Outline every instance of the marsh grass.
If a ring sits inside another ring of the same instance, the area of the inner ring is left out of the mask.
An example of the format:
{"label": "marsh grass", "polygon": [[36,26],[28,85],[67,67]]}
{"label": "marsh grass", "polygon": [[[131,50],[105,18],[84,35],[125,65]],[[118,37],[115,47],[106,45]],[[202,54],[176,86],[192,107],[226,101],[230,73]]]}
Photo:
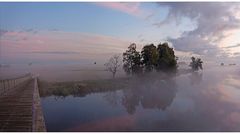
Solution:
{"label": "marsh grass", "polygon": [[168,73],[159,72],[155,72],[138,75],[133,76],[129,77],[125,77],[112,79],[107,79],[89,80],[77,81],[57,82],[49,82],[38,79],[39,83],[39,88],[40,96],[43,97],[51,96],[64,97],[71,95],[75,97],[83,97],[87,95],[87,94],[103,92],[109,91],[113,91],[125,89],[128,89],[134,85],[144,85],[144,83],[152,82],[158,80],[164,80],[178,76],[178,75],[190,73],[190,71],[188,70],[181,70],[183,71],[179,71],[176,73],[172,73],[168,72]]}
{"label": "marsh grass", "polygon": [[49,82],[41,80],[39,80],[39,88],[40,96],[43,97],[52,96],[50,95],[65,97],[70,95],[75,96],[84,96],[87,94],[98,92],[102,92],[112,90],[118,90],[124,88],[128,84],[129,78],[116,78],[118,79],[114,79],[94,80],[89,80],[79,81],[59,82]]}

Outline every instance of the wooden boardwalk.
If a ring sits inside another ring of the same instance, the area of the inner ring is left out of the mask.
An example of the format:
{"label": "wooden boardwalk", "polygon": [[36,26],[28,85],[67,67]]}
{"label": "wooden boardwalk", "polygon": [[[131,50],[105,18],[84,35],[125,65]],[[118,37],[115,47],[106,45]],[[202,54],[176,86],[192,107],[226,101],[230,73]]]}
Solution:
{"label": "wooden boardwalk", "polygon": [[40,102],[40,98],[38,92],[37,83],[37,79],[35,78],[31,78],[21,83],[21,85],[15,87],[10,90],[3,95],[0,96],[0,131],[22,132],[35,131],[45,131],[45,126],[43,117],[41,109]]}

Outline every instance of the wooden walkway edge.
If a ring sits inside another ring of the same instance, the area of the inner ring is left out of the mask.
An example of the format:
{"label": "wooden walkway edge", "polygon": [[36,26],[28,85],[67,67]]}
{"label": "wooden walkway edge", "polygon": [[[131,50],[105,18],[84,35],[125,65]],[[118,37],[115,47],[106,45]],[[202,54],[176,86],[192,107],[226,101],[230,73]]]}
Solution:
{"label": "wooden walkway edge", "polygon": [[0,99],[0,132],[8,131],[11,132],[45,132],[46,130],[43,113],[42,114],[41,101],[39,94],[37,79],[37,77],[29,77],[29,78],[19,84],[19,86],[15,86],[10,90],[6,90],[5,89],[4,94],[1,94]]}
{"label": "wooden walkway edge", "polygon": [[33,120],[32,131],[35,132],[46,132],[46,128],[43,114],[41,105],[41,101],[38,88],[38,84],[37,77],[35,77],[34,80],[34,86],[33,101]]}

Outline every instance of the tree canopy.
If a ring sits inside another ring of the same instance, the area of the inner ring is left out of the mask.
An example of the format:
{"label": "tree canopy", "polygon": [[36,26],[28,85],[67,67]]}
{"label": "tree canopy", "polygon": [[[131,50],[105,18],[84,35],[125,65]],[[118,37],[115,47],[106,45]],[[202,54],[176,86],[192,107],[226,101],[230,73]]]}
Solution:
{"label": "tree canopy", "polygon": [[202,66],[203,61],[199,58],[196,59],[195,57],[191,57],[192,62],[191,62],[189,66],[191,67],[193,71],[196,71],[200,69],[202,70],[203,69]]}
{"label": "tree canopy", "polygon": [[141,60],[141,56],[139,52],[136,49],[136,45],[137,44],[133,43],[128,47],[128,51],[127,49],[126,52],[123,53],[123,67],[124,71],[128,74],[137,74],[142,72]]}
{"label": "tree canopy", "polygon": [[157,63],[158,57],[158,52],[156,46],[153,45],[155,44],[151,44],[149,45],[145,45],[142,50],[141,52],[142,58],[142,62],[145,68],[145,71],[149,72],[153,70],[155,67]]}
{"label": "tree canopy", "polygon": [[158,71],[163,71],[171,69],[176,69],[177,67],[177,57],[175,56],[173,48],[170,48],[168,44],[168,43],[159,44],[157,48],[154,44],[149,44],[144,46],[142,49],[141,53],[139,53],[136,49],[136,44],[134,43],[133,42],[123,54],[123,63],[124,63],[123,67],[126,73],[129,74],[137,74],[143,71],[144,68],[145,72],[150,72],[154,70],[155,69]]}
{"label": "tree canopy", "polygon": [[169,43],[164,43],[162,44],[160,43],[157,48],[158,54],[158,58],[156,68],[159,72],[161,70],[176,69],[177,65],[177,57],[175,55],[173,48],[170,48],[168,44]]}

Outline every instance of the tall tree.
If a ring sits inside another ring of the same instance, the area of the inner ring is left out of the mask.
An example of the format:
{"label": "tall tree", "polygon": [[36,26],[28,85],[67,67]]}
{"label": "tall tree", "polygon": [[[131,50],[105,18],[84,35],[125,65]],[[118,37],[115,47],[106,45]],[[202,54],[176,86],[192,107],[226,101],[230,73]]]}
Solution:
{"label": "tall tree", "polygon": [[143,72],[142,71],[141,61],[141,57],[140,53],[136,50],[136,45],[137,44],[133,43],[128,47],[128,51],[127,49],[126,52],[123,53],[123,68],[127,74],[133,74],[131,75],[135,74]]}
{"label": "tall tree", "polygon": [[157,48],[158,53],[158,57],[157,61],[156,68],[158,71],[161,70],[172,69],[176,69],[177,67],[177,57],[175,56],[173,48],[170,48],[168,45],[168,43],[164,43],[162,44],[160,43]]}
{"label": "tall tree", "polygon": [[151,72],[154,68],[157,62],[158,56],[158,52],[156,46],[153,45],[155,44],[152,44],[144,46],[141,52],[142,58],[143,58],[142,62],[145,68],[146,73],[147,72]]}
{"label": "tall tree", "polygon": [[106,68],[106,70],[112,73],[113,78],[115,78],[116,72],[117,74],[118,69],[120,66],[120,56],[118,55],[114,55],[114,56],[110,58],[108,62],[104,64]]}
{"label": "tall tree", "polygon": [[191,67],[193,71],[196,71],[200,69],[202,70],[203,69],[202,66],[203,61],[199,58],[196,59],[195,57],[191,57],[191,61],[192,60],[189,66]]}

